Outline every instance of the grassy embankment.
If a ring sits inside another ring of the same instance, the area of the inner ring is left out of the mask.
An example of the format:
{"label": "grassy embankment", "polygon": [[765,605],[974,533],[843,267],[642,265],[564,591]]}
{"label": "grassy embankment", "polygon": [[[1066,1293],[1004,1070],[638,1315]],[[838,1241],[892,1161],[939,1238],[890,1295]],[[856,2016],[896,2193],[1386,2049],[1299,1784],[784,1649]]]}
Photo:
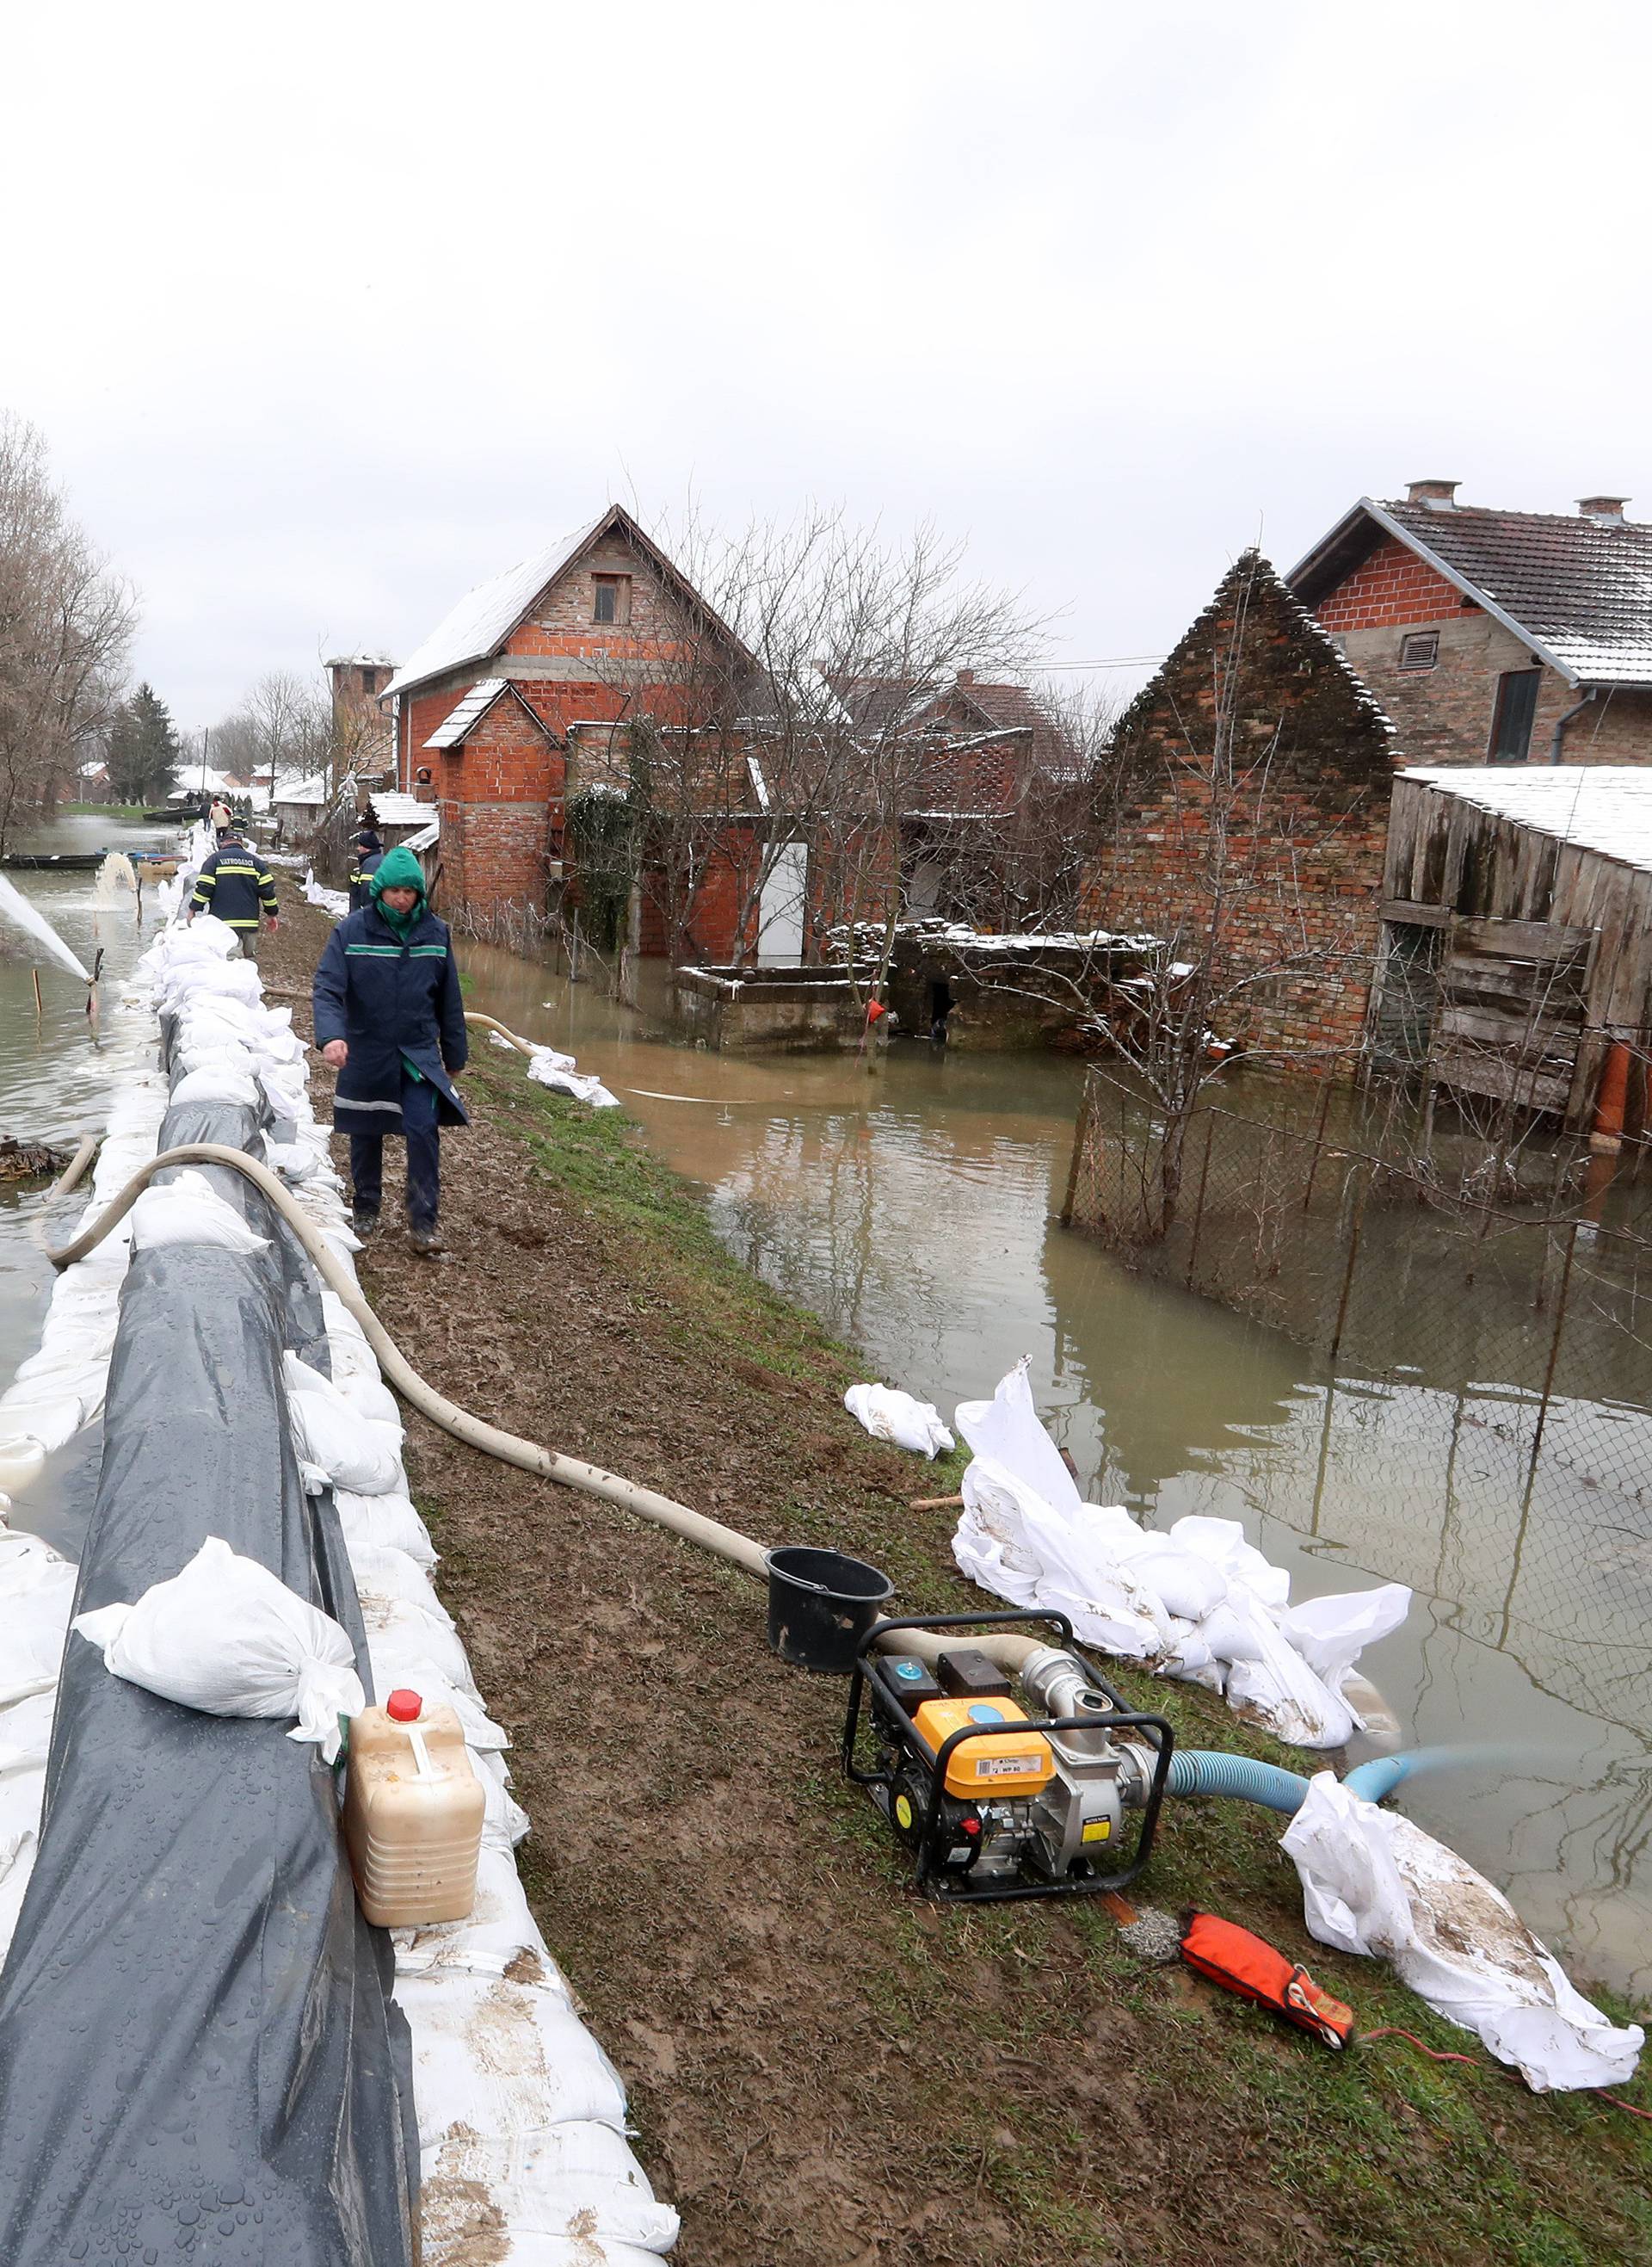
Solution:
{"label": "grassy embankment", "polygon": [[[802,1694],[808,1735],[743,1757],[752,1798],[777,1786],[806,1828],[805,1847],[774,1852],[778,1900],[793,1867],[799,1904],[779,1996],[808,2010],[811,1980],[849,1999],[844,2028],[885,2083],[859,2088],[822,2068],[772,2014],[778,2119],[820,2119],[854,2162],[886,2168],[894,2126],[923,2140],[903,2161],[903,2195],[933,2199],[910,2220],[903,2255],[922,2261],[1226,2260],[1498,2261],[1551,2267],[1652,2257],[1652,2131],[1590,2095],[1535,2098],[1375,1963],[1341,1957],[1306,1937],[1295,1870],[1276,1849],[1281,1821],[1247,1804],[1211,1801],[1169,1805],[1153,1863],[1132,1896],[1170,1911],[1195,1902],[1257,1929],[1354,2007],[1361,2030],[1398,2023],[1437,2051],[1474,2054],[1479,2066],[1435,2063],[1394,2038],[1339,2057],[1176,1969],[1144,1967],[1124,1949],[1112,1919],[1085,1900],[936,1914],[910,1898],[887,1829],[838,1772],[830,1739],[837,1693],[775,1670],[762,1654],[761,1596],[743,1574],[698,1571],[683,1642],[705,1647],[696,1702],[717,1722],[718,1691],[758,1684]],[[814,1480],[793,1405],[811,1403],[816,1426],[861,1365],[816,1323],[746,1273],[719,1245],[696,1194],[648,1152],[622,1112],[593,1112],[533,1087],[514,1062],[489,1054],[467,1080],[494,1135],[517,1144],[525,1191],[597,1249],[634,1332],[706,1378],[768,1376],[778,1398],[749,1394],[749,1423],[770,1431],[775,1478],[770,1536],[841,1546],[888,1569],[903,1612],[962,1611],[986,1603],[953,1572],[946,1546],[953,1514],[913,1514],[894,1495],[888,1452],[846,1442],[834,1485]],[[639,1986],[625,1931],[670,1934],[681,1924],[632,1877],[572,1899],[554,1862],[555,1827],[523,1846],[524,1869],[548,1936],[632,2083],[645,2156],[666,2193],[689,2189],[686,2140],[670,2146],[673,2098],[695,2087],[693,1994],[654,2014],[685,2043],[653,2073],[624,2051]],[[1180,1741],[1305,1763],[1246,1728],[1208,1695],[1118,1668],[1125,1693],[1170,1718]],[[466,1628],[485,1624],[500,1567],[447,1484],[426,1494]],[[769,2256],[740,2247],[744,2148],[710,2212],[687,2219],[686,2266]],[[907,1495],[942,1494],[957,1486],[962,1455],[936,1466],[904,1461]],[[788,2259],[883,2257],[800,2235]],[[776,2145],[770,2135],[749,2182],[773,2181]],[[644,1611],[648,1575],[632,1567],[632,1610]],[[1652,2081],[1645,2073],[1625,2098],[1652,2109]],[[744,2074],[743,2117],[767,2117]],[[519,1730],[530,1810],[534,1758]]]}

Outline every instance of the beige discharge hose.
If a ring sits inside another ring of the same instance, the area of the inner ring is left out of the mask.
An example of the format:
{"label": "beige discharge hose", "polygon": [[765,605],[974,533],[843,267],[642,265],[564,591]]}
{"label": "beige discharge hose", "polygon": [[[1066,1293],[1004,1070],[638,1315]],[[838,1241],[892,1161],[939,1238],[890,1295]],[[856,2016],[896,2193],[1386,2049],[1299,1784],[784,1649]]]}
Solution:
{"label": "beige discharge hose", "polygon": [[[261,1193],[289,1227],[324,1280],[360,1324],[388,1383],[418,1412],[464,1445],[587,1494],[610,1501],[767,1581],[766,1548],[749,1537],[608,1471],[511,1434],[450,1401],[413,1370],[311,1218],[273,1171],[238,1149],[214,1142],[180,1144],[146,1162],[121,1189],[100,1214],[60,1250],[48,1249],[46,1258],[60,1271],[87,1256],[119,1223],[157,1171],[205,1163],[237,1170]],[[982,1633],[971,1641],[1009,1674],[1018,1674],[1042,1641],[1005,1633]],[[883,1643],[936,1666],[944,1640],[927,1632],[905,1628]],[[97,1145],[89,1136],[53,1192],[71,1188],[84,1172]],[[521,1051],[530,1054],[530,1045],[489,1017],[467,1013],[466,1020],[498,1031]]]}

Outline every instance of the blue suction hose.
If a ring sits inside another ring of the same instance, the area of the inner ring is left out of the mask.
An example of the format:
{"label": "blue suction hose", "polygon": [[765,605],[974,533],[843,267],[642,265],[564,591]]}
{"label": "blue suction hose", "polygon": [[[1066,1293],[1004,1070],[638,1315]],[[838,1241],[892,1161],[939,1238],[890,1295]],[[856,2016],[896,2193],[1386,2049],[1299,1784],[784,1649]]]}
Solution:
{"label": "blue suction hose", "polygon": [[1172,1755],[1166,1791],[1172,1795],[1220,1794],[1251,1800],[1289,1815],[1297,1812],[1308,1792],[1308,1779],[1288,1769],[1238,1754],[1177,1748]]}
{"label": "blue suction hose", "polygon": [[[1166,1791],[1172,1795],[1216,1794],[1253,1801],[1288,1815],[1295,1815],[1308,1792],[1309,1779],[1288,1769],[1234,1753],[1176,1749],[1172,1757]],[[1380,1757],[1363,1764],[1348,1774],[1342,1784],[1355,1795],[1374,1803],[1381,1801],[1399,1785],[1422,1772],[1473,1762],[1482,1764],[1498,1750],[1443,1746]]]}

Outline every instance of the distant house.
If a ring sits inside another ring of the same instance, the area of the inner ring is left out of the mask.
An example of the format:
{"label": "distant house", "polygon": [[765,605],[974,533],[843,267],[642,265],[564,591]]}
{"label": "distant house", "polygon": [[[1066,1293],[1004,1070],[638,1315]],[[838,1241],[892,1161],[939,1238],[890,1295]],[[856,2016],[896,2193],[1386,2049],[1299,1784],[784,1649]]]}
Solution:
{"label": "distant house", "polygon": [[1403,503],[1361,499],[1285,577],[1392,717],[1412,761],[1429,764],[1652,763],[1652,525],[1626,520],[1624,498],[1599,495],[1582,499],[1576,516],[1475,508],[1458,503],[1455,481],[1414,481]]}
{"label": "distant house", "polygon": [[1257,551],[1242,554],[1164,664],[1118,720],[1098,802],[1099,845],[1087,867],[1081,922],[1089,928],[1153,933],[1166,940],[1172,960],[1207,968],[1222,1004],[1217,1038],[1253,1042],[1326,1069],[1362,1040],[1377,943],[1396,737],[1393,722],[1327,633]]}
{"label": "distant house", "polygon": [[270,791],[270,809],[286,839],[301,839],[315,832],[329,801],[328,781],[320,774],[306,776],[286,775],[275,778]]}
{"label": "distant house", "polygon": [[[397,787],[440,811],[442,901],[450,909],[486,915],[522,903],[540,910],[564,877],[568,800],[585,789],[626,785],[630,723],[651,714],[680,729],[698,720],[670,713],[682,696],[686,656],[709,650],[724,657],[726,683],[758,676],[755,661],[683,574],[622,507],[612,505],[576,537],[537,554],[467,594],[430,633],[383,690],[393,703]],[[739,894],[727,879],[738,843],[693,880],[698,950],[725,957],[736,948],[731,925]],[[754,781],[746,832],[768,823]]]}

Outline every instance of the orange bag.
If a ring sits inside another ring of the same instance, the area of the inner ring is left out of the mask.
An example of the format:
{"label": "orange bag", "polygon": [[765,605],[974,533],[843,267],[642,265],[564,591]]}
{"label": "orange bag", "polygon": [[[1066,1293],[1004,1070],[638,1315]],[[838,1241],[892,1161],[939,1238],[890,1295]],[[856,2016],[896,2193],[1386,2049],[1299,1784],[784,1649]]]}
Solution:
{"label": "orange bag", "polygon": [[1181,1945],[1182,1956],[1195,1970],[1244,1998],[1270,2008],[1336,2050],[1347,2045],[1353,2029],[1352,2009],[1322,1992],[1305,1970],[1249,1931],[1208,1913],[1192,1911],[1186,1915]]}

